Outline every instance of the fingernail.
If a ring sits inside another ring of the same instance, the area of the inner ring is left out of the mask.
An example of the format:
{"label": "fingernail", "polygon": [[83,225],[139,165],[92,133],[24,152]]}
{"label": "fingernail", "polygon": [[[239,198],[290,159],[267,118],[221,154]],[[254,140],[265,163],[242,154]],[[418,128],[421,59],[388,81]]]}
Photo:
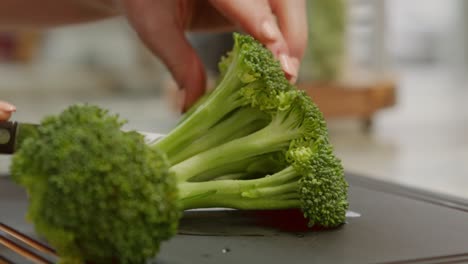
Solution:
{"label": "fingernail", "polygon": [[290,76],[295,76],[297,75],[294,70],[292,63],[289,56],[285,54],[280,54],[279,56],[279,60],[282,67],[286,74]]}
{"label": "fingernail", "polygon": [[266,39],[271,41],[275,40],[279,37],[280,33],[280,32],[278,28],[273,21],[269,20],[267,20],[262,23],[261,30],[263,34]]}
{"label": "fingernail", "polygon": [[11,112],[15,112],[16,111],[16,107],[12,105],[10,105],[7,110],[7,111]]}
{"label": "fingernail", "polygon": [[183,87],[179,89],[177,93],[177,100],[176,102],[177,108],[180,114],[184,113],[186,112],[188,107],[187,103],[186,92],[185,87],[184,89]]}
{"label": "fingernail", "polygon": [[16,107],[15,106],[5,102],[1,102],[0,105],[0,110],[2,110],[6,112],[14,112],[16,111]]}
{"label": "fingernail", "polygon": [[290,83],[295,84],[297,80],[299,72],[299,64],[300,64],[298,59],[294,57],[292,57],[290,58],[292,70],[296,73],[290,77]]}
{"label": "fingernail", "polygon": [[299,59],[298,59],[295,57],[290,57],[291,63],[293,67],[293,68],[297,73],[299,69]]}

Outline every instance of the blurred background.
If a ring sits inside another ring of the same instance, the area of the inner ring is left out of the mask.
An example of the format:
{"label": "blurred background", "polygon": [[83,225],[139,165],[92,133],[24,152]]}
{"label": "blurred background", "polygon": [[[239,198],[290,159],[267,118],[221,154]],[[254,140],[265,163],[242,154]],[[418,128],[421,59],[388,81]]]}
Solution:
{"label": "blurred background", "polygon": [[[329,124],[331,139],[347,171],[431,191],[468,198],[468,103],[468,75],[468,0],[308,0],[310,44],[301,70],[298,85],[309,93],[325,114]],[[163,133],[169,131],[176,123],[179,116],[177,109],[177,93],[164,66],[143,47],[124,19],[113,19],[91,24],[72,26],[45,31],[0,31],[0,99],[14,103],[19,108],[13,119],[28,122],[37,122],[46,115],[56,113],[73,103],[86,102],[97,104],[119,114],[128,120],[127,128]],[[208,68],[210,78],[216,78],[216,64],[220,56],[231,47],[231,34],[188,34],[189,38],[201,55]],[[8,173],[8,157],[0,157],[0,174]]]}

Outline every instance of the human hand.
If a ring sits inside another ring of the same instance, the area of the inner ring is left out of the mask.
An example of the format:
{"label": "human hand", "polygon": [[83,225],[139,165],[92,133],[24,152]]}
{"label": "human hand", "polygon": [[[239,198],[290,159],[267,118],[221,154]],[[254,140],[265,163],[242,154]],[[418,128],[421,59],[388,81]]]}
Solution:
{"label": "human hand", "polygon": [[9,119],[12,113],[16,111],[16,107],[6,102],[2,101],[0,101],[0,121],[5,121]]}
{"label": "human hand", "polygon": [[195,31],[226,31],[239,27],[267,46],[279,60],[288,79],[295,82],[307,42],[307,31],[306,8],[304,0],[175,0],[122,0],[122,6],[130,22],[146,46],[167,65],[179,87],[185,91],[184,110],[189,107],[204,93],[206,82],[205,72],[202,62],[184,35],[186,30]]}

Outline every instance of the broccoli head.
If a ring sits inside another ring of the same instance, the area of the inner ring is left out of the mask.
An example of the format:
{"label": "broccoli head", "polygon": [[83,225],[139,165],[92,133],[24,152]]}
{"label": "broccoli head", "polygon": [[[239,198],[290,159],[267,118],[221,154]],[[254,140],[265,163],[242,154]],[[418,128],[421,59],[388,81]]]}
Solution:
{"label": "broccoli head", "polygon": [[170,237],[176,232],[180,212],[175,179],[168,173],[168,164],[165,156],[162,152],[146,147],[142,136],[134,132],[121,132],[122,121],[98,107],[83,105],[69,107],[61,115],[47,118],[42,122],[35,136],[25,140],[19,151],[14,157],[12,168],[13,178],[28,189],[30,202],[28,218],[33,222],[38,233],[46,237],[64,259],[63,263],[81,263],[85,260],[91,260],[95,263],[108,263],[113,259],[118,259],[122,263],[141,263],[157,253],[161,241]]}

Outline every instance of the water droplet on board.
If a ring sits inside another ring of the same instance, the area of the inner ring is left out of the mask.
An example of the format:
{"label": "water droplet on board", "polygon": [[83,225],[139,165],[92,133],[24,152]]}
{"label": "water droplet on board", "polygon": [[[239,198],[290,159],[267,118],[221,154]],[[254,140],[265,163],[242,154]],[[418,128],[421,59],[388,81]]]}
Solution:
{"label": "water droplet on board", "polygon": [[228,248],[223,248],[222,251],[223,254],[229,253],[231,250]]}

